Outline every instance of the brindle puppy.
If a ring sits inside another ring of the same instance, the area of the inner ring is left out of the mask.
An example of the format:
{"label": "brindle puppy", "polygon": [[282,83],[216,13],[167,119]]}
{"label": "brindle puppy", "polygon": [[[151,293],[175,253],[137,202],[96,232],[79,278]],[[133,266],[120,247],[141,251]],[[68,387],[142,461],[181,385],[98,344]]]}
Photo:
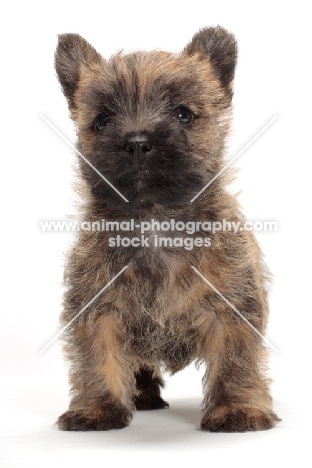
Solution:
{"label": "brindle puppy", "polygon": [[[64,333],[65,352],[71,363],[70,379],[72,398],[69,409],[58,420],[59,428],[65,430],[104,430],[122,428],[128,425],[135,409],[157,409],[169,406],[160,396],[161,369],[177,372],[195,360],[205,363],[202,429],[213,431],[243,431],[272,428],[279,419],[273,411],[267,378],[264,374],[265,351],[261,338],[190,266],[195,267],[261,334],[265,333],[268,313],[266,294],[267,275],[258,245],[250,232],[239,230],[236,234],[229,230],[210,233],[211,246],[188,249],[168,246],[113,247],[109,245],[110,231],[81,231],[68,259],[65,277],[66,289],[61,323],[65,325],[102,290],[108,282],[126,266],[125,271],[76,318]],[[114,55],[107,61],[78,34],[60,35],[55,60],[56,68],[78,135],[77,148],[102,175],[126,198],[128,203],[80,157],[79,162],[80,190],[83,197],[82,220],[92,222],[102,219],[120,221],[134,219],[136,223],[147,220],[218,221],[245,222],[236,199],[226,191],[227,178],[223,173],[191,204],[190,200],[223,168],[225,141],[229,129],[233,82],[237,53],[236,42],[232,35],[220,27],[202,29],[179,55],[156,51]],[[130,239],[138,235],[132,230],[126,234]],[[175,232],[173,236],[187,237],[187,233]],[[200,231],[195,236],[205,238],[207,233]]]}

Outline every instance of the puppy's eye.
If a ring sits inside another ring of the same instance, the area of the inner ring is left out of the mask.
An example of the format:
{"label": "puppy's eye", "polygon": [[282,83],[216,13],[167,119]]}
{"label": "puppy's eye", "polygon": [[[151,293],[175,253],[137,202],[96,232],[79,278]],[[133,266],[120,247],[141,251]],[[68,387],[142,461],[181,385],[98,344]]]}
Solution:
{"label": "puppy's eye", "polygon": [[103,128],[110,122],[111,118],[110,116],[105,113],[102,113],[98,115],[95,120],[94,126],[96,130],[99,130]]}
{"label": "puppy's eye", "polygon": [[178,106],[174,111],[175,118],[180,122],[184,123],[188,123],[190,122],[192,118],[192,114],[190,110],[186,107],[182,106]]}

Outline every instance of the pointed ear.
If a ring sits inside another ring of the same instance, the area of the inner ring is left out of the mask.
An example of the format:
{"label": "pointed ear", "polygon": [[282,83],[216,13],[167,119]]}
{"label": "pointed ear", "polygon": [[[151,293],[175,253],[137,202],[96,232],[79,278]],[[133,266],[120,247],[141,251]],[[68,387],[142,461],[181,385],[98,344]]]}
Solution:
{"label": "pointed ear", "polygon": [[200,58],[209,60],[212,66],[215,75],[221,83],[224,88],[228,87],[234,79],[234,75],[237,57],[237,45],[234,36],[223,28],[219,26],[216,27],[204,28],[197,33],[186,47],[183,52],[191,56],[199,53]]}
{"label": "pointed ear", "polygon": [[77,34],[63,34],[58,36],[59,38],[58,45],[55,54],[55,68],[65,96],[69,104],[70,109],[75,107],[74,97],[78,82],[80,78],[81,68],[84,67],[90,67],[96,63],[100,63],[103,59],[87,41]]}

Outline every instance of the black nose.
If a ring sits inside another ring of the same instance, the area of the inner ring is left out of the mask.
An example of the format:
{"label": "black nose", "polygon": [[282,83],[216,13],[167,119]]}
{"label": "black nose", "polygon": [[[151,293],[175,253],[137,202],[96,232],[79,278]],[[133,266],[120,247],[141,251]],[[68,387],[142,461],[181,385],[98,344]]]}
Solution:
{"label": "black nose", "polygon": [[125,148],[128,154],[138,158],[138,159],[140,170],[145,157],[151,150],[152,146],[146,136],[138,136],[140,135],[133,137],[129,138]]}

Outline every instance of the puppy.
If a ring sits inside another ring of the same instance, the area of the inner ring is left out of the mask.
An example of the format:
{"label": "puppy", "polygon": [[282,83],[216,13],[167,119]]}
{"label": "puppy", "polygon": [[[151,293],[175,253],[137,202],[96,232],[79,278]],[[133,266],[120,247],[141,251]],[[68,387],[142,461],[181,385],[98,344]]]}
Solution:
{"label": "puppy", "polygon": [[[67,327],[63,335],[65,353],[70,362],[71,402],[68,411],[58,418],[58,427],[63,430],[105,430],[123,428],[129,424],[134,410],[159,409],[169,406],[161,397],[162,371],[177,372],[195,360],[205,364],[202,429],[210,431],[246,431],[272,428],[279,419],[273,411],[268,381],[264,372],[266,355],[261,336],[265,331],[268,314],[266,286],[268,275],[253,234],[244,230],[220,230],[208,233],[200,228],[206,222],[230,221],[243,224],[245,219],[236,200],[226,189],[229,177],[223,173],[217,176],[224,165],[225,140],[229,130],[233,80],[237,55],[236,42],[232,34],[220,27],[200,30],[180,54],[155,51],[126,54],[119,53],[106,60],[78,34],[60,35],[55,57],[56,70],[77,131],[80,190],[84,201],[80,220],[90,223],[113,221],[116,227],[132,225],[126,233],[127,241],[107,229],[81,230],[68,258],[65,274],[65,293],[61,324]],[[180,226],[199,226],[193,246],[186,248],[188,235]],[[159,247],[159,226],[176,226]],[[137,227],[152,221],[150,228],[143,239]],[[213,178],[213,183],[197,197],[198,192]]]}

